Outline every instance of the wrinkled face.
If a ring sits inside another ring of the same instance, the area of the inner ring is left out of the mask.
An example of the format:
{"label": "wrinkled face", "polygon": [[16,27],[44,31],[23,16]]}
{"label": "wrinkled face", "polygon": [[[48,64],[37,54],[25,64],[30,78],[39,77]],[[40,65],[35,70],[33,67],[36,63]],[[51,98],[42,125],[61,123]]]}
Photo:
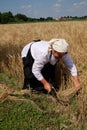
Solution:
{"label": "wrinkled face", "polygon": [[65,53],[61,53],[56,51],[53,49],[52,48],[52,53],[53,55],[56,59],[61,58],[65,55]]}

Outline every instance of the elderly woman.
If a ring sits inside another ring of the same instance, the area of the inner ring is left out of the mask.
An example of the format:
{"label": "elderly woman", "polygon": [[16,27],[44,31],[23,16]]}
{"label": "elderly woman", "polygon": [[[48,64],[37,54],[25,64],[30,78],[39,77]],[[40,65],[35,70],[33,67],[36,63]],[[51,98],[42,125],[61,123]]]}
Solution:
{"label": "elderly woman", "polygon": [[[68,44],[65,39],[53,39],[49,41],[46,41],[40,40],[34,41],[26,45],[23,49],[21,55],[22,53],[22,57],[24,68],[24,84],[22,89],[27,89],[29,84],[30,86],[30,88],[38,88],[43,87],[46,91],[51,92],[51,85],[53,83],[55,82],[54,76],[55,74],[55,65],[60,58],[61,58],[63,62],[67,68],[70,72],[72,76],[74,84],[76,89],[80,88],[80,85],[78,80],[77,71],[75,64],[73,62],[72,58],[69,56],[68,51]],[[50,83],[51,81],[51,84]]]}

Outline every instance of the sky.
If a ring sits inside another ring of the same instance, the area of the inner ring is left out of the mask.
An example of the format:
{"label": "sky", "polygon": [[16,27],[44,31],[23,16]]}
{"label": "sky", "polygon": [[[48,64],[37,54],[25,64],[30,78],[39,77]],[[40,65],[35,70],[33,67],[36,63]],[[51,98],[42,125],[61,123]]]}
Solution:
{"label": "sky", "polygon": [[66,16],[83,16],[87,15],[87,0],[0,0],[0,11],[1,13],[10,11],[15,15],[19,13],[26,15],[28,17],[34,18],[38,18],[42,17],[44,18],[51,17],[56,18]]}

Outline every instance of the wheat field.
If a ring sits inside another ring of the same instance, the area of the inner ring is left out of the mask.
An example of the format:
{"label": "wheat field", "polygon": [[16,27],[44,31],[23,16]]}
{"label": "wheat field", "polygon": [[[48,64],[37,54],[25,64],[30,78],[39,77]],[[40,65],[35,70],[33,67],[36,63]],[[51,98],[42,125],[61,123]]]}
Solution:
{"label": "wheat field", "polygon": [[20,82],[23,82],[23,73],[21,55],[21,51],[24,46],[25,45],[33,40],[38,39],[46,40],[48,41],[53,38],[64,38],[69,44],[69,53],[73,59],[75,63],[78,70],[78,74],[80,82],[82,88],[81,93],[78,100],[79,106],[81,110],[81,115],[83,119],[83,120],[87,119],[87,21],[72,21],[68,22],[52,22],[38,23],[16,24],[0,25],[0,71],[7,72],[9,72],[12,76],[17,78]]}

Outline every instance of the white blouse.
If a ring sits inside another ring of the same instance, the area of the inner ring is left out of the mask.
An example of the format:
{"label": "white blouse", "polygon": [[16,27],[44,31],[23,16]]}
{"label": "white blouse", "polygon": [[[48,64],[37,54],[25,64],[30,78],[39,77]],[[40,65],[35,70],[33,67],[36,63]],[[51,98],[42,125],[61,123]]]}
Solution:
{"label": "white blouse", "polygon": [[[45,64],[49,62],[53,65],[55,65],[57,61],[57,60],[52,54],[51,56],[51,52],[49,50],[50,45],[49,42],[45,41],[40,41],[36,42],[32,42],[26,45],[23,49],[21,54],[22,58],[27,56],[28,51],[30,47],[31,44],[31,54],[34,59],[34,62],[32,68],[32,72],[34,75],[39,81],[43,79],[43,74],[42,76],[41,71]],[[65,54],[62,58],[63,62],[67,68],[71,73],[72,76],[76,76],[77,74],[77,70],[75,64],[73,62],[72,58],[67,54]]]}

